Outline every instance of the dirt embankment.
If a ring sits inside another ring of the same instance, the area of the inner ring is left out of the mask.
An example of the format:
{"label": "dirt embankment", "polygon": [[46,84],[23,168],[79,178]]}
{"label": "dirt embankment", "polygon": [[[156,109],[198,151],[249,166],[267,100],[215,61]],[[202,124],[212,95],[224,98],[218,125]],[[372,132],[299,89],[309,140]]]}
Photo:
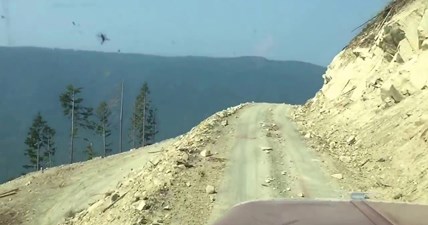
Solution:
{"label": "dirt embankment", "polygon": [[293,117],[313,148],[321,153],[336,159],[335,168],[345,175],[341,182],[348,190],[371,192],[373,197],[379,199],[428,203],[428,151],[428,79],[428,2],[421,0],[408,1],[399,0],[393,2],[343,51],[333,60],[324,76],[324,85],[317,95],[303,106],[296,108]]}
{"label": "dirt embankment", "polygon": [[222,111],[204,121],[188,133],[179,137],[143,148],[101,159],[48,169],[43,172],[35,172],[7,183],[0,186],[0,193],[17,188],[20,188],[16,195],[0,198],[0,215],[6,215],[0,219],[0,224],[156,224],[173,224],[177,222],[181,224],[204,224],[210,214],[214,199],[215,193],[206,190],[207,186],[217,186],[223,171],[225,160],[222,156],[226,150],[215,148],[217,141],[226,127],[228,118],[245,105],[245,104]]}

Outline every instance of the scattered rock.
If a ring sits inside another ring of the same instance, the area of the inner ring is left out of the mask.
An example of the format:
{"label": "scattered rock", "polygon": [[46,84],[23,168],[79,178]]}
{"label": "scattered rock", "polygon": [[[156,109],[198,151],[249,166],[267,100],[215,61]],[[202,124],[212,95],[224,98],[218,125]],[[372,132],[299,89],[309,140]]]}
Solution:
{"label": "scattered rock", "polygon": [[143,200],[138,203],[136,203],[135,209],[139,210],[140,211],[149,209],[150,207],[148,203],[145,201]]}
{"label": "scattered rock", "polygon": [[[165,170],[165,166],[163,165],[159,165],[157,169],[159,172],[163,172]],[[127,186],[126,184],[125,186]]]}
{"label": "scattered rock", "polygon": [[378,159],[377,162],[385,162],[386,160],[386,159],[382,157]]}
{"label": "scattered rock", "polygon": [[191,183],[190,182],[186,182],[186,186],[189,187],[191,187]]}
{"label": "scattered rock", "polygon": [[150,162],[153,166],[157,166],[159,164],[160,160],[159,158],[154,158],[156,159],[151,159]]}
{"label": "scattered rock", "polygon": [[164,222],[164,220],[160,218],[158,219],[156,219],[155,224],[163,224]]}
{"label": "scattered rock", "polygon": [[205,177],[205,175],[206,175],[204,171],[198,171],[199,176],[201,177]]}
{"label": "scattered rock", "polygon": [[137,202],[141,200],[140,196],[134,196],[133,202]]}
{"label": "scattered rock", "polygon": [[114,202],[120,197],[117,193],[113,194],[111,197],[111,201]]}
{"label": "scattered rock", "polygon": [[146,218],[142,217],[138,219],[136,223],[137,224],[147,224],[148,222]]}
{"label": "scattered rock", "polygon": [[211,154],[210,150],[205,150],[201,151],[200,155],[204,157],[208,157],[212,155]]}
{"label": "scattered rock", "polygon": [[334,174],[330,176],[337,179],[343,179],[343,175],[341,174]]}
{"label": "scattered rock", "polygon": [[164,210],[171,210],[171,208],[168,204],[167,206],[163,207]]}
{"label": "scattered rock", "polygon": [[310,139],[311,138],[311,134],[309,132],[307,133],[306,133],[304,137],[307,139]]}
{"label": "scattered rock", "polygon": [[299,193],[298,196],[303,198],[304,197],[304,193]]}
{"label": "scattered rock", "polygon": [[212,195],[212,193],[209,197],[211,202],[214,202],[216,200],[215,195]]}
{"label": "scattered rock", "polygon": [[228,120],[223,120],[221,123],[222,126],[227,126],[228,124]]}
{"label": "scattered rock", "polygon": [[386,99],[389,98],[393,100],[395,102],[393,103],[398,103],[404,99],[404,96],[396,89],[394,85],[388,82],[387,82],[383,84],[381,88],[381,98],[385,103],[386,101]]}
{"label": "scattered rock", "polygon": [[421,47],[421,49],[424,50],[428,50],[428,39],[426,39],[422,42]]}
{"label": "scattered rock", "polygon": [[291,188],[289,187],[285,189],[287,190],[285,191],[291,191]]}
{"label": "scattered rock", "polygon": [[212,194],[216,193],[215,187],[211,185],[207,185],[205,191],[206,189],[206,193],[208,194]]}
{"label": "scattered rock", "polygon": [[142,199],[144,200],[148,200],[147,192],[144,191],[142,194]]}
{"label": "scattered rock", "polygon": [[394,194],[393,199],[398,200],[396,199],[400,199],[404,196],[400,193],[399,193],[395,195]]}
{"label": "scattered rock", "polygon": [[267,183],[272,183],[270,182],[274,181],[274,178],[268,178],[264,181]]}
{"label": "scattered rock", "polygon": [[194,166],[192,165],[187,162],[186,162],[179,160],[178,162],[177,160],[177,164],[176,167],[181,168],[191,168]]}
{"label": "scattered rock", "polygon": [[262,149],[260,150],[268,152],[274,150],[272,149],[274,148],[265,146],[260,148]]}
{"label": "scattered rock", "polygon": [[351,157],[347,156],[340,156],[339,159],[341,161],[347,163],[351,162],[352,158],[351,160]]}
{"label": "scattered rock", "polygon": [[368,48],[357,48],[353,50],[354,55],[357,57],[359,57],[363,59],[364,60],[369,57],[370,57],[370,53]]}
{"label": "scattered rock", "polygon": [[286,171],[282,171],[281,173],[282,175],[286,175],[288,173]]}
{"label": "scattered rock", "polygon": [[350,136],[346,141],[347,144],[349,145],[353,145],[356,141],[356,137],[353,135],[354,136]]}

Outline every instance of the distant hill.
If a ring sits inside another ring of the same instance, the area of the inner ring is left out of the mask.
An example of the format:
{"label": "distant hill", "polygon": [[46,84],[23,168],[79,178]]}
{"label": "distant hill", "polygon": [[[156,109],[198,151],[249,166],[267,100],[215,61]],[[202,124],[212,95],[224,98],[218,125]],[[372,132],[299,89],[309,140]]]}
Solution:
{"label": "distant hill", "polygon": [[[69,122],[62,114],[58,97],[68,83],[82,87],[86,105],[94,107],[102,100],[113,102],[119,95],[120,82],[124,80],[125,86],[124,117],[125,127],[124,131],[128,130],[130,115],[138,89],[143,82],[147,81],[151,89],[153,102],[158,108],[159,126],[160,132],[157,139],[161,140],[182,134],[216,111],[247,101],[266,102],[284,102],[292,104],[303,103],[317,92],[322,84],[322,75],[325,71],[324,67],[298,61],[274,61],[258,57],[219,58],[197,57],[165,57],[135,54],[109,53],[23,47],[17,48],[0,47],[0,182],[18,175],[22,172],[22,166],[27,159],[23,155],[25,147],[23,142],[34,115],[39,111],[57,131],[57,148],[56,163],[66,163],[68,148]],[[118,134],[115,129],[111,137],[114,152],[117,152]],[[113,127],[117,130],[118,109],[113,107]],[[83,160],[84,156],[78,144],[78,159]],[[124,136],[125,149],[129,149],[127,134]]]}

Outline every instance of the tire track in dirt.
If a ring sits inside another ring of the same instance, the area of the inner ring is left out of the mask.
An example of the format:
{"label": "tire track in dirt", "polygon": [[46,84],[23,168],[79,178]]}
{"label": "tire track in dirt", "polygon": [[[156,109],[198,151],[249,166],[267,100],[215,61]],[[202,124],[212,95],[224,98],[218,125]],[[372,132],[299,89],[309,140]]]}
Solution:
{"label": "tire track in dirt", "polygon": [[[222,184],[218,191],[217,200],[209,220],[210,225],[229,209],[235,205],[246,201],[277,198],[298,198],[301,192],[305,197],[316,198],[340,198],[340,191],[333,180],[327,176],[322,168],[321,161],[306,147],[299,134],[287,117],[290,106],[282,104],[270,104],[263,103],[251,105],[239,112],[237,118],[230,122],[230,126],[234,126],[235,131],[229,143],[223,143],[230,152],[229,161]],[[272,151],[268,153],[261,150],[262,146],[272,147]],[[269,177],[273,181],[266,181]],[[273,130],[268,129],[273,126]]]}

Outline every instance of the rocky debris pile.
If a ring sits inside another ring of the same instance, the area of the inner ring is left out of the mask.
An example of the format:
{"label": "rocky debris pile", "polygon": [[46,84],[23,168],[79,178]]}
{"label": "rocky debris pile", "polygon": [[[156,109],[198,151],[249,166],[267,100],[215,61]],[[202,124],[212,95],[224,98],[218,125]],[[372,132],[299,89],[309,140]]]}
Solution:
{"label": "rocky debris pile", "polygon": [[[209,213],[215,199],[216,191],[214,184],[218,181],[225,162],[220,158],[216,158],[208,148],[216,139],[218,129],[224,126],[229,117],[248,104],[242,104],[238,106],[229,108],[214,115],[202,122],[186,134],[179,137],[169,147],[165,148],[160,156],[153,159],[140,171],[133,171],[125,176],[122,182],[118,183],[115,190],[110,191],[83,211],[76,213],[72,212],[63,224],[87,224],[91,225],[100,224],[171,224],[171,220],[184,224],[203,224],[207,218],[200,216]],[[183,211],[181,207],[190,207]]]}
{"label": "rocky debris pile", "polygon": [[428,187],[427,170],[428,154],[422,150],[427,148],[427,127],[428,117],[425,113],[428,109],[428,76],[426,72],[428,68],[428,52],[425,46],[428,41],[428,3],[422,0],[394,1],[385,10],[387,16],[374,26],[376,30],[365,29],[364,38],[372,40],[363,45],[354,44],[345,49],[335,57],[324,76],[324,84],[321,90],[303,106],[296,106],[290,117],[295,120],[303,135],[313,148],[332,157],[336,167],[332,174],[343,174],[343,179],[338,181],[347,186],[349,190],[379,193],[376,197],[387,200],[413,201],[428,202],[428,194],[424,190]]}
{"label": "rocky debris pile", "polygon": [[189,132],[185,135],[179,137],[180,140],[175,143],[174,146],[177,149],[182,152],[185,152],[189,154],[192,154],[196,152],[201,151],[200,149],[204,148],[208,143],[214,143],[214,138],[216,137],[214,128],[219,126],[217,125],[226,126],[228,119],[227,118],[232,115],[237,111],[245,106],[250,103],[247,103],[232,107],[217,113],[208,118],[195,127]]}

